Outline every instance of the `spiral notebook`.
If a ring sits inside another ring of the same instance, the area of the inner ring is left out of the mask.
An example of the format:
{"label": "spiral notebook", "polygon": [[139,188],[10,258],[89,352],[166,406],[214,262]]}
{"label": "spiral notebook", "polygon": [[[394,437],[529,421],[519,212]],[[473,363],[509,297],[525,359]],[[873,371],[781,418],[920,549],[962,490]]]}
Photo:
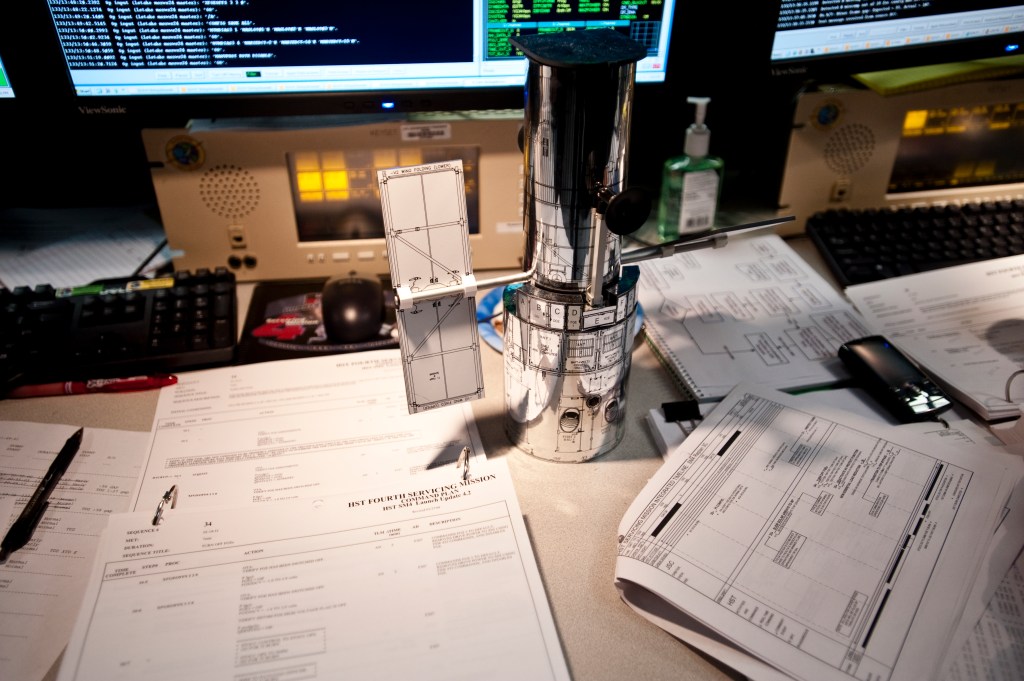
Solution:
{"label": "spiral notebook", "polygon": [[872,333],[863,318],[843,296],[778,235],[731,238],[725,247],[687,252],[640,263],[641,273],[638,298],[645,312],[644,333],[651,348],[676,379],[682,390],[702,402],[718,401],[740,382],[793,392],[836,384],[849,377],[836,354],[841,343]]}

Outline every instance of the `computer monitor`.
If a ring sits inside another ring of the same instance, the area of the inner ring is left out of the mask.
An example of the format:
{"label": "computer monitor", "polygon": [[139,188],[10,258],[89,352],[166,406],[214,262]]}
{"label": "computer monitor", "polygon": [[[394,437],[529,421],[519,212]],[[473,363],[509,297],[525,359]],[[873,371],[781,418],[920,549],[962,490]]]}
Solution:
{"label": "computer monitor", "polygon": [[867,72],[1005,56],[1020,53],[1024,44],[1024,4],[1005,0],[934,0],[930,2],[906,2],[902,0],[879,0],[874,2],[842,3],[819,0],[780,0],[769,66],[773,76],[816,81]]}
{"label": "computer monitor", "polygon": [[645,44],[649,53],[637,66],[638,83],[664,82],[675,2],[532,3],[530,8],[513,3],[479,0],[449,0],[443,3],[341,3],[324,1],[250,0],[243,2],[151,2],[140,0],[103,3],[88,3],[48,0],[50,14],[79,113],[98,116],[136,115],[166,124],[174,113],[191,118],[419,111],[521,107],[527,60],[509,44],[508,37],[541,32],[611,28]]}

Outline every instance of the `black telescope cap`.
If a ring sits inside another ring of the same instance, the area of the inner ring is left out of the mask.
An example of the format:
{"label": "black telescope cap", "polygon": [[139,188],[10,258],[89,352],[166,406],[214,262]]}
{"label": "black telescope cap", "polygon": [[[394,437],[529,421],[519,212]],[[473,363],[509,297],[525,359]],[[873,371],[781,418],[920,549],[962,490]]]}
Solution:
{"label": "black telescope cap", "polygon": [[530,59],[540,64],[556,67],[568,67],[610,65],[614,66],[636,62],[647,56],[647,48],[636,41],[612,29],[589,29],[559,32],[535,34],[509,38],[510,43],[519,49]]}

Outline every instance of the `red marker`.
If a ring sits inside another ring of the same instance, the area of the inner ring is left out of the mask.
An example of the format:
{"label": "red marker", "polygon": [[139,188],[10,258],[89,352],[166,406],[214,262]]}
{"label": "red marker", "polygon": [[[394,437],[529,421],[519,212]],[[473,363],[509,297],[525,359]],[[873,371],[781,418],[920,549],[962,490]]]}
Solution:
{"label": "red marker", "polygon": [[94,393],[110,393],[129,392],[156,389],[176,384],[178,379],[173,375],[159,374],[155,375],[127,377],[121,378],[103,378],[80,381],[70,381],[54,383],[26,385],[15,387],[7,393],[5,397],[14,398],[25,398],[45,396],[70,395]]}

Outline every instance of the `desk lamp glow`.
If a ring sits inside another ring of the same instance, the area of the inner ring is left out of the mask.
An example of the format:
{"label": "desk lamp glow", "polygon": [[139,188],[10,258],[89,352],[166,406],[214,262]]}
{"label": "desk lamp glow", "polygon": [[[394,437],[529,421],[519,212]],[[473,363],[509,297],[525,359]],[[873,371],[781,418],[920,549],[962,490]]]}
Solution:
{"label": "desk lamp glow", "polygon": [[[458,161],[378,171],[391,277],[396,288],[398,329],[410,413],[480,398],[484,394],[475,309],[476,288],[506,285],[503,296],[505,429],[512,443],[534,456],[553,461],[584,462],[611,450],[624,435],[627,380],[635,331],[638,266],[625,264],[687,250],[724,245],[728,237],[719,230],[687,235],[684,239],[622,253],[619,236],[640,229],[650,213],[651,199],[642,190],[626,188],[626,161],[636,63],[646,55],[646,48],[611,29],[530,35],[510,40],[529,58],[522,146],[526,171],[525,207],[526,250],[523,273],[477,282],[473,274],[468,239],[462,167]],[[793,218],[783,218],[729,229],[762,228]]]}

